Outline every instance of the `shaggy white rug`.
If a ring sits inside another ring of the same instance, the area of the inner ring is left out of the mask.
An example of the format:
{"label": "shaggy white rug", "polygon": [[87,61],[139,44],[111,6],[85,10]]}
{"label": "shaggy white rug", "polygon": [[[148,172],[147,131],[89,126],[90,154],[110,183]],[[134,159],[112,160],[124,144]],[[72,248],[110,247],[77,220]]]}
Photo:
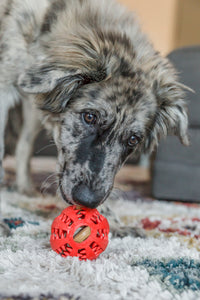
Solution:
{"label": "shaggy white rug", "polygon": [[52,197],[40,198],[30,198],[5,190],[1,191],[1,209],[8,225],[12,228],[12,236],[0,238],[0,299],[71,299],[104,300],[133,299],[140,300],[161,299],[165,300],[176,299],[187,300],[200,299],[200,205],[187,205],[147,200],[127,201],[120,199],[112,202],[112,208],[119,216],[124,224],[131,226],[136,224],[144,229],[147,235],[146,239],[128,236],[123,238],[113,238],[111,233],[109,237],[110,241],[106,250],[94,261],[81,261],[77,258],[63,258],[51,250],[49,242],[51,224],[53,220],[63,209],[63,204]]}

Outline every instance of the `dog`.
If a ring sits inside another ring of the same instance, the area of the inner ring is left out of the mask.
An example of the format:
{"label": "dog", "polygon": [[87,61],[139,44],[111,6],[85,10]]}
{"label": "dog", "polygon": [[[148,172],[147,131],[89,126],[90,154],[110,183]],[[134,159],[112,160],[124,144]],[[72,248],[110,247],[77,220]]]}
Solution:
{"label": "dog", "polygon": [[0,15],[0,125],[0,158],[1,180],[3,180],[4,133],[9,109],[22,102],[24,124],[16,151],[17,163],[17,186],[20,192],[30,192],[32,189],[29,166],[34,141],[40,126],[40,119],[52,134],[58,151],[58,178],[61,197],[68,203],[82,205],[93,208],[103,203],[108,197],[113,187],[114,178],[117,172],[130,155],[152,151],[158,144],[160,138],[169,134],[176,134],[184,145],[188,144],[187,129],[188,125],[187,110],[184,100],[184,86],[179,82],[174,68],[167,58],[163,58],[153,47],[146,36],[141,30],[135,15],[113,0],[1,0]]}

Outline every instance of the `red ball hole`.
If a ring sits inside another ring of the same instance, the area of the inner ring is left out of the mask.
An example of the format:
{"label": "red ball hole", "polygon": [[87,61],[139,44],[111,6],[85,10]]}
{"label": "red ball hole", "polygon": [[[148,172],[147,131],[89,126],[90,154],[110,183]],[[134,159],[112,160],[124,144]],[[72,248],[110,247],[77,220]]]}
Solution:
{"label": "red ball hole", "polygon": [[78,243],[82,243],[84,241],[90,236],[91,232],[91,228],[88,226],[82,226],[78,228],[75,232],[73,236],[74,241]]}

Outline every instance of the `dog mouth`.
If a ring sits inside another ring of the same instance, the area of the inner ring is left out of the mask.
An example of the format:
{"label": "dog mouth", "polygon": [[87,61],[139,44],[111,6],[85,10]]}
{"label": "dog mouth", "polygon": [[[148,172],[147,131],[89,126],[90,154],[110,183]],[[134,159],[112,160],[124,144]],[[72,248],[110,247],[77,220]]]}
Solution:
{"label": "dog mouth", "polygon": [[71,205],[76,204],[72,201],[73,200],[69,198],[65,193],[62,186],[62,176],[59,176],[59,189],[62,197],[65,202]]}
{"label": "dog mouth", "polygon": [[64,192],[62,186],[58,187],[60,188],[61,195],[64,201],[67,202],[67,203],[72,205],[73,204],[71,200],[69,200],[69,199]]}
{"label": "dog mouth", "polygon": [[[65,194],[67,193],[64,192],[61,182],[61,178],[59,181],[59,187],[61,195],[63,200],[70,205],[80,205],[76,200],[75,202],[72,198]],[[98,206],[99,206],[105,202],[105,201],[108,197],[110,193],[110,190],[109,190],[102,199],[99,203]]]}
{"label": "dog mouth", "polygon": [[[61,196],[64,201],[70,205],[77,205],[88,206],[86,202],[86,204],[81,204],[70,196],[70,195],[66,193],[64,188],[63,187],[63,171],[61,176],[59,176],[59,188]],[[99,206],[103,204],[110,194],[113,187],[113,185],[112,185],[107,192],[103,195],[102,195],[103,197],[98,201],[97,206]],[[91,208],[94,203],[92,201],[91,204]],[[96,201],[94,198],[94,202]]]}

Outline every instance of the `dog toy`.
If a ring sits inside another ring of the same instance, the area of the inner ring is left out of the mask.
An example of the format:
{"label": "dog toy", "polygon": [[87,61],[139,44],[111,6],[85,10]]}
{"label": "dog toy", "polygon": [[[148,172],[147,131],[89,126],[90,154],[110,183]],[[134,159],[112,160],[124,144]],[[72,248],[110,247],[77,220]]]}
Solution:
{"label": "dog toy", "polygon": [[91,259],[96,259],[106,248],[108,244],[108,240],[109,226],[107,219],[99,213],[97,209],[92,209],[84,207],[74,205],[70,206],[63,210],[61,214],[55,218],[52,224],[51,231],[50,242],[52,249],[62,256],[64,257],[69,256],[77,256],[81,260]]}

